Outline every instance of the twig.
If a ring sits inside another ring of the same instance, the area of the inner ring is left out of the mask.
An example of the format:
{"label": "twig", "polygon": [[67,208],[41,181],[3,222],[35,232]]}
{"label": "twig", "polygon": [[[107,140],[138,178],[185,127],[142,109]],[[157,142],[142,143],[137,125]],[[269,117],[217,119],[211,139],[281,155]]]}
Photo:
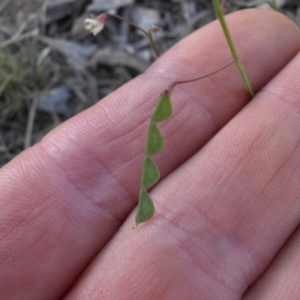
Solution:
{"label": "twig", "polygon": [[20,35],[14,35],[8,40],[0,44],[0,49],[2,49],[6,47],[11,44],[22,41],[23,40],[32,37],[37,36],[39,32],[38,29],[34,29],[33,31],[29,32],[19,36]]}
{"label": "twig", "polygon": [[7,146],[1,132],[0,133],[0,152],[10,153],[9,152]]}
{"label": "twig", "polygon": [[12,79],[13,77],[13,75],[9,75],[11,76],[7,76],[3,81],[0,86],[0,96],[1,96],[7,85]]}
{"label": "twig", "polygon": [[24,143],[24,149],[30,148],[32,140],[32,135],[33,127],[35,119],[37,107],[38,97],[34,97],[29,113],[28,119],[25,136]]}
{"label": "twig", "polygon": [[11,0],[7,0],[3,2],[0,6],[0,13],[4,10],[7,5],[11,2]]}

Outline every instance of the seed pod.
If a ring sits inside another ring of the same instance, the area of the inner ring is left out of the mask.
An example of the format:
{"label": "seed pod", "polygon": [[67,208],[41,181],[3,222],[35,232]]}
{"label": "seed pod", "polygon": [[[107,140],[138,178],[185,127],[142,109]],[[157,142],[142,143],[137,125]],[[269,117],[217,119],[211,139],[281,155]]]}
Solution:
{"label": "seed pod", "polygon": [[151,157],[156,154],[162,150],[164,144],[164,140],[162,135],[158,127],[157,128],[157,123],[166,120],[171,117],[172,113],[172,106],[170,98],[170,91],[166,90],[161,96],[154,110],[148,130],[143,166],[143,171],[140,190],[139,196],[138,211],[136,217],[136,225],[137,225],[151,219],[154,214],[155,210],[153,202],[150,196],[147,191],[147,189],[152,187],[159,181],[160,175],[158,168],[154,162]]}

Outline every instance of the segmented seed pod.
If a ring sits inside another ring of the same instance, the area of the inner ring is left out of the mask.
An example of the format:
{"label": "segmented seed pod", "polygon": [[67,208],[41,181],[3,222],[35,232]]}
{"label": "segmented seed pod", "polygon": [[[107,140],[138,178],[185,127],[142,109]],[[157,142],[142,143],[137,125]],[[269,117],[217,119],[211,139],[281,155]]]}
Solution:
{"label": "segmented seed pod", "polygon": [[159,181],[160,177],[160,173],[157,166],[151,157],[156,154],[162,150],[164,144],[164,140],[162,135],[158,127],[157,128],[157,123],[166,120],[171,117],[172,113],[172,106],[170,98],[170,91],[166,90],[161,95],[152,115],[150,124],[148,128],[147,139],[143,163],[143,169],[140,190],[139,196],[138,211],[136,215],[136,225],[137,225],[151,219],[155,212],[155,208],[152,200],[147,190],[153,186]]}

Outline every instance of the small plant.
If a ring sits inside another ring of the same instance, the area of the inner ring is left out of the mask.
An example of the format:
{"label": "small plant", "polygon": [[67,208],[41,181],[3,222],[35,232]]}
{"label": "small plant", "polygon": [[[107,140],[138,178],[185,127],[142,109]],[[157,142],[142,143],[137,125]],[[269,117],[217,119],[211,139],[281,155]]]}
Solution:
{"label": "small plant", "polygon": [[[236,63],[247,90],[252,97],[254,95],[250,84],[242,64],[239,58],[224,17],[222,8],[225,4],[224,0],[220,6],[219,0],[213,0],[213,4],[217,15],[219,19],[234,60],[215,71],[203,76],[183,81],[174,81],[160,96],[158,102],[151,117],[150,123],[148,129],[146,144],[144,152],[143,167],[142,175],[139,194],[138,210],[135,218],[136,226],[152,218],[155,212],[155,206],[147,190],[155,185],[160,180],[160,173],[158,168],[152,158],[154,155],[161,151],[164,145],[164,139],[157,125],[157,123],[164,121],[170,118],[172,114],[172,110],[171,95],[176,85],[197,81],[210,76],[224,69],[236,61]],[[96,35],[103,29],[105,21],[107,17],[113,17],[128,23],[145,34],[149,39],[152,48],[157,58],[159,54],[152,37],[152,33],[162,30],[155,26],[150,26],[147,31],[141,28],[135,24],[117,15],[103,13],[96,17],[92,17],[85,20],[85,28]]]}
{"label": "small plant", "polygon": [[166,120],[171,117],[172,111],[171,94],[176,85],[187,83],[200,80],[210,76],[226,68],[236,61],[232,61],[215,71],[200,77],[184,81],[177,81],[171,84],[161,95],[152,115],[148,131],[143,164],[143,170],[140,189],[138,211],[136,215],[136,225],[151,219],[154,214],[155,210],[153,202],[147,191],[147,189],[155,185],[159,181],[160,175],[158,168],[151,157],[161,151],[164,144],[164,140],[156,124],[159,122]]}

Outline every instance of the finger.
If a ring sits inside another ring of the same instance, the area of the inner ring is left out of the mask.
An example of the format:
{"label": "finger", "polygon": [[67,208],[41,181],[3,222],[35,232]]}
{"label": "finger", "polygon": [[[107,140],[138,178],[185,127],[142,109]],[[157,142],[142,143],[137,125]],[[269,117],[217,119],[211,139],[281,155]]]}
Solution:
{"label": "finger", "polygon": [[[14,298],[25,292],[29,299],[46,299],[59,297],[94,256],[114,233],[136,203],[145,134],[149,117],[159,94],[174,78],[170,75],[165,75],[166,70],[171,74],[175,74],[181,79],[194,74],[206,73],[228,62],[230,57],[225,42],[220,40],[222,34],[218,24],[214,23],[188,38],[167,53],[148,72],[120,89],[89,110],[79,115],[52,132],[37,146],[25,152],[10,164],[2,169],[0,186],[1,194],[1,260],[3,276],[7,279],[1,283],[0,289],[7,298]],[[236,70],[232,67],[225,72],[219,73],[205,83],[199,82],[178,89],[174,97],[176,121],[165,126],[164,132],[168,146],[158,159],[163,175],[168,173],[198,149],[246,103],[248,98]],[[280,70],[295,54],[299,48],[299,40],[296,26],[280,15],[267,12],[248,11],[232,15],[229,19],[239,48],[255,90],[257,90]],[[246,18],[249,33],[246,38],[241,28]],[[280,57],[272,50],[276,48],[281,53]],[[214,49],[219,57],[210,55]],[[269,39],[267,44],[263,42],[267,35]],[[203,48],[199,48],[200,41],[204,43]],[[190,53],[187,49],[199,49]],[[216,37],[208,42],[212,35]]]}
{"label": "finger", "polygon": [[279,300],[284,299],[295,300],[299,299],[300,292],[299,281],[300,255],[299,256],[300,242],[300,232],[298,228],[289,241],[279,253],[267,270],[258,280],[246,293],[242,299],[245,300],[262,300],[266,299]]}
{"label": "finger", "polygon": [[240,299],[245,291],[266,267],[298,224],[300,215],[300,172],[298,165],[300,158],[300,115],[299,96],[300,56],[299,54],[257,95],[258,96],[235,117],[200,151],[161,182],[152,192],[157,211],[154,219],[135,230],[130,230],[130,226],[133,222],[133,215],[112,241],[83,275],[66,299],[96,299],[99,294],[106,299],[134,299],[138,298],[147,299]]}

